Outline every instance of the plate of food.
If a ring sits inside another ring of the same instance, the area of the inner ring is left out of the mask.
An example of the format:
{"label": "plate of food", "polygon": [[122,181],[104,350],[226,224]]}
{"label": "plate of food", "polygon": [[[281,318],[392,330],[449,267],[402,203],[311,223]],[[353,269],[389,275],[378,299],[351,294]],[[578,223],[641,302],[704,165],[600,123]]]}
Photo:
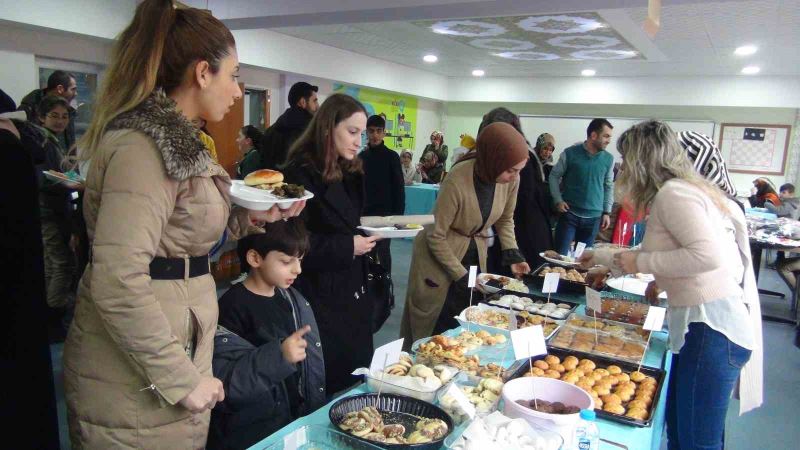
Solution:
{"label": "plate of food", "polygon": [[377,236],[385,239],[396,238],[404,238],[415,237],[423,228],[423,226],[418,224],[397,224],[393,226],[383,227],[375,227],[359,226],[358,228],[364,231],[369,236]]}
{"label": "plate of food", "polygon": [[280,209],[287,209],[294,203],[298,201],[312,199],[314,194],[304,189],[304,186],[285,183],[283,174],[278,171],[267,169],[262,169],[253,172],[246,176],[244,180],[233,180],[230,190],[231,199],[235,203],[248,209],[261,211],[268,210],[277,204]]}
{"label": "plate of food", "polygon": [[482,273],[477,276],[477,281],[485,291],[490,294],[494,294],[504,290],[525,293],[529,293],[529,289],[522,281],[509,277],[487,273]]}
{"label": "plate of food", "polygon": [[538,255],[550,263],[567,267],[578,266],[579,264],[574,257],[562,255],[552,250],[548,250]]}
{"label": "plate of food", "polygon": [[43,173],[45,177],[53,181],[63,183],[67,185],[73,184],[80,184],[85,182],[85,179],[81,178],[76,172],[72,171],[65,173],[60,172],[53,170],[44,170]]}

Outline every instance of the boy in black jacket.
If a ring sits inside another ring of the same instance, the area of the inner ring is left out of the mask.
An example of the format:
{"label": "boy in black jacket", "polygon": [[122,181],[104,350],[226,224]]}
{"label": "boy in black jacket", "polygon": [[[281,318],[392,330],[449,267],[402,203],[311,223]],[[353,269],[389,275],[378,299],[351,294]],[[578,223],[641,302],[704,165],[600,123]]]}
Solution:
{"label": "boy in black jacket", "polygon": [[232,287],[219,301],[219,326],[215,338],[213,374],[223,382],[226,398],[213,409],[207,449],[244,449],[263,439],[295,419],[314,411],[325,403],[325,372],[319,333],[313,313],[306,299],[296,290],[290,287],[301,271],[300,263],[309,246],[308,236],[302,222],[298,218],[266,224],[264,234],[251,235],[239,241],[237,250],[243,267],[250,271],[245,281]]}

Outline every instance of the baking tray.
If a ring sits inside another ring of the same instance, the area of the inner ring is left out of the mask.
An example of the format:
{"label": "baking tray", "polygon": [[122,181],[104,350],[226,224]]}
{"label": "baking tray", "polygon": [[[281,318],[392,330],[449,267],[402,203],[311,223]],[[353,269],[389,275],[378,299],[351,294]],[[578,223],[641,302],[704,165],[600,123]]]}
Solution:
{"label": "baking tray", "polygon": [[[649,302],[635,300],[629,297],[616,295],[615,293],[601,292],[601,299],[603,306],[603,312],[596,312],[596,317],[622,323],[625,323],[639,326],[643,325],[647,315],[647,311],[649,307]],[[624,311],[625,307],[631,309],[636,308],[641,309],[642,314],[640,316],[627,314],[628,311]],[[587,306],[586,311],[587,316],[593,316],[593,310]]]}
{"label": "baking tray", "polygon": [[572,324],[574,319],[591,322],[594,318],[575,313],[568,318],[566,323],[558,329],[556,333],[548,342],[551,346],[569,350],[573,348],[575,338],[569,338],[569,342],[559,342],[563,332],[582,333],[592,335],[596,333],[599,344],[609,345],[609,341],[620,341],[623,346],[627,345],[636,346],[642,353],[631,356],[623,356],[617,353],[613,353],[595,349],[594,338],[586,341],[592,345],[592,349],[576,349],[582,352],[602,357],[638,364],[645,350],[647,338],[639,333],[640,326],[597,318],[598,322],[614,325],[623,330],[610,332],[599,330],[595,331],[592,327],[579,327]]}
{"label": "baking tray", "polygon": [[[482,302],[494,307],[509,309],[513,309],[517,311],[522,311],[522,309],[489,303],[494,300],[498,300],[505,295],[514,295],[518,297],[524,297],[530,299],[535,302],[547,303],[547,297],[538,296],[533,294],[524,294],[511,291],[503,291],[500,293],[491,295],[486,297]],[[565,304],[570,306],[565,317],[560,318],[548,316],[549,317],[556,320],[564,320],[577,309],[578,303],[568,301],[556,300],[551,299],[550,303],[559,304]],[[533,314],[544,315],[544,314],[525,309]]]}
{"label": "baking tray", "polygon": [[[640,370],[643,374],[655,378],[658,383],[649,412],[648,419],[643,421],[631,418],[599,409],[595,409],[597,416],[609,420],[616,422],[638,427],[650,427],[661,397],[662,388],[666,382],[666,371],[658,368],[642,365]],[[629,373],[638,370],[638,364],[635,364],[627,362],[577,351],[555,348],[547,345],[548,355],[554,355],[562,359],[571,355],[579,359],[590,359],[600,368],[604,368],[610,365],[618,365],[624,372]],[[511,379],[519,378],[530,369],[526,359],[515,372]],[[541,355],[532,358],[532,362],[537,360],[544,359],[547,355]]]}
{"label": "baking tray", "polygon": [[[559,282],[558,287],[558,292],[579,295],[585,295],[585,289],[588,284],[566,280],[562,278]],[[545,277],[539,276],[539,273],[548,267],[554,268],[554,264],[544,263],[534,270],[531,274],[524,276],[524,279],[541,292]],[[568,270],[573,268],[585,276],[588,271],[580,270],[574,267],[564,269]]]}
{"label": "baking tray", "polygon": [[[480,324],[476,322],[468,321],[466,317],[469,308],[477,308],[481,310],[497,311],[503,314],[510,314],[511,309],[496,306],[483,303],[480,303],[464,309],[456,318],[460,326],[465,330],[474,331],[482,329],[492,334],[504,334],[510,343],[510,330],[489,325]],[[533,315],[537,315],[553,322],[557,325],[553,332],[557,331],[561,325],[565,324],[565,320],[548,318],[539,314],[530,313]],[[520,318],[515,309],[513,310],[519,324]],[[551,332],[546,338],[550,337],[552,334]]]}

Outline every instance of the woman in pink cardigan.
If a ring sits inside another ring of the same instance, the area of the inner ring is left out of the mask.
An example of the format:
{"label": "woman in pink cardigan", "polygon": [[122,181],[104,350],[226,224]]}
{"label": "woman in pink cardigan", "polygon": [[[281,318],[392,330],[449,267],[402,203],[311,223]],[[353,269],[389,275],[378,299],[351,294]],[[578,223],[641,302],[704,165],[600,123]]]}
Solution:
{"label": "woman in pink cardigan", "polygon": [[673,358],[667,397],[667,434],[669,450],[722,449],[725,420],[730,398],[738,379],[741,412],[759,407],[762,401],[761,376],[761,330],[757,291],[751,263],[747,229],[742,210],[718,188],[697,173],[674,132],[662,121],[645,121],[627,130],[618,140],[618,148],[624,160],[622,173],[618,181],[638,211],[649,209],[646,232],[640,249],[634,251],[607,249],[584,253],[580,260],[586,268],[601,263],[617,273],[652,273],[659,288],[667,291],[670,344]]}

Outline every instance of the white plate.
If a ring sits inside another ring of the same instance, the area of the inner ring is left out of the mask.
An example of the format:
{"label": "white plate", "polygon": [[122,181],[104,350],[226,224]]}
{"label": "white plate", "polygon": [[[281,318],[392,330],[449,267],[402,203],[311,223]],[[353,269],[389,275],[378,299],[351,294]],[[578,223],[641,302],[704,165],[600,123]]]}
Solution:
{"label": "white plate", "polygon": [[[642,296],[644,297],[649,281],[634,277],[619,277],[617,278],[611,278],[606,281],[606,284],[610,287],[620,291]],[[662,300],[667,298],[667,292],[662,292],[659,296]]]}
{"label": "white plate", "polygon": [[507,277],[488,273],[482,273],[477,276],[476,281],[481,285],[483,289],[486,293],[493,294],[497,293],[501,291],[501,289],[485,284],[491,279],[488,277],[498,277],[511,280]]}
{"label": "white plate", "polygon": [[359,226],[358,228],[365,231],[368,236],[377,236],[385,239],[396,238],[404,238],[415,237],[423,228],[399,230],[394,227],[373,227]]}
{"label": "white plate", "polygon": [[572,262],[571,262],[550,258],[546,256],[545,256],[544,252],[543,252],[538,255],[541,257],[545,260],[553,264],[554,264],[566,267],[573,267],[581,265],[576,261]]}
{"label": "white plate", "polygon": [[246,186],[242,180],[233,180],[230,190],[231,199],[235,203],[248,209],[258,211],[264,211],[268,210],[277,204],[280,209],[287,209],[294,203],[298,201],[311,199],[315,195],[306,189],[304,196],[300,198],[292,198],[286,199],[272,195],[270,191],[260,189]]}

